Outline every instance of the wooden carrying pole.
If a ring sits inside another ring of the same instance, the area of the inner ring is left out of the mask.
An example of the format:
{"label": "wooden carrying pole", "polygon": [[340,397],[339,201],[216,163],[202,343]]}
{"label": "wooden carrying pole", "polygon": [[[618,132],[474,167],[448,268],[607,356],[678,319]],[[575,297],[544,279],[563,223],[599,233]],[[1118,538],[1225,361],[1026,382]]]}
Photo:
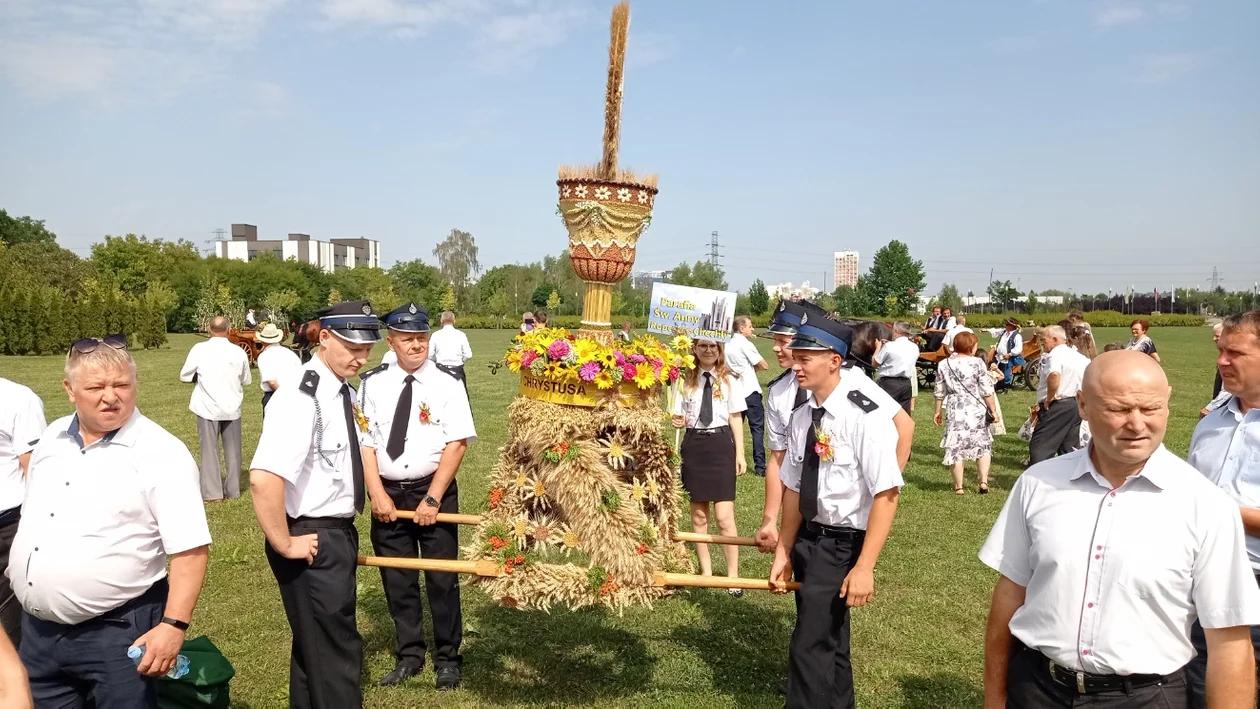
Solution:
{"label": "wooden carrying pole", "polygon": [[[706,543],[722,545],[757,546],[754,538],[686,532],[675,532],[674,541],[686,543]],[[438,513],[436,522],[469,525],[475,525],[480,524],[482,520],[479,515],[444,513]],[[396,516],[400,519],[414,519],[414,511],[406,510],[396,510]]]}
{"label": "wooden carrying pole", "polygon": [[[503,576],[503,569],[492,560],[460,560],[359,556],[358,565],[414,570],[464,573],[490,577]],[[734,588],[756,590],[774,590],[768,579],[736,578],[660,572],[656,572],[653,577],[653,585],[659,587],[689,587]],[[796,590],[800,585],[796,582],[790,582],[785,586],[785,590]]]}

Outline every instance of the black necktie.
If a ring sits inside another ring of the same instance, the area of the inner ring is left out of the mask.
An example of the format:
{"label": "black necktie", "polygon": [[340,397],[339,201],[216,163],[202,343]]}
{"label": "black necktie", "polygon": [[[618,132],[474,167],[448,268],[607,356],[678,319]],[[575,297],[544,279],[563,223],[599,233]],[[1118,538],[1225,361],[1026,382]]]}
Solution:
{"label": "black necktie", "polygon": [[352,464],[352,468],[354,503],[356,512],[362,512],[365,498],[363,465],[359,443],[359,428],[353,410],[353,394],[349,384],[343,384],[341,391],[343,402],[343,409],[349,437],[349,445]]}
{"label": "black necktie", "polygon": [[798,408],[808,400],[808,391],[799,386],[799,383],[795,396],[794,403],[792,409],[793,411]]}
{"label": "black necktie", "polygon": [[397,403],[392,425],[386,448],[386,452],[392,460],[397,460],[404,452],[412,405],[412,385],[415,380],[414,376],[408,375],[404,380],[404,386]]}
{"label": "black necktie", "polygon": [[713,391],[712,378],[710,372],[704,372],[705,382],[702,401],[698,419],[698,428],[704,429],[708,428],[713,418]]}
{"label": "black necktie", "polygon": [[799,493],[799,505],[803,524],[813,521],[818,512],[818,493],[820,458],[815,448],[817,442],[816,429],[821,423],[825,410],[821,407],[811,409],[812,423],[807,433],[805,444],[805,455]]}

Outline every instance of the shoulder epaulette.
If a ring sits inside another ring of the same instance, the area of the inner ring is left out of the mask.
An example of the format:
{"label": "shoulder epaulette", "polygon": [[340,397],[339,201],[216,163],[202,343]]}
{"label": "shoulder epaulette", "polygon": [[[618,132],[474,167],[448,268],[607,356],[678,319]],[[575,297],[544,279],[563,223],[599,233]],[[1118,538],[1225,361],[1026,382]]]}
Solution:
{"label": "shoulder epaulette", "polygon": [[299,386],[299,390],[313,398],[315,398],[320,378],[319,373],[313,370],[307,370]]}
{"label": "shoulder epaulette", "polygon": [[785,370],[781,373],[769,381],[766,387],[771,387],[775,385],[786,377],[790,376],[794,376],[793,370],[789,368]]}
{"label": "shoulder epaulette", "polygon": [[388,369],[390,363],[383,363],[378,366],[364,372],[360,373],[359,377],[361,382],[372,376]]}
{"label": "shoulder epaulette", "polygon": [[858,390],[854,390],[849,393],[847,398],[853,403],[865,412],[869,413],[878,409],[879,405]]}

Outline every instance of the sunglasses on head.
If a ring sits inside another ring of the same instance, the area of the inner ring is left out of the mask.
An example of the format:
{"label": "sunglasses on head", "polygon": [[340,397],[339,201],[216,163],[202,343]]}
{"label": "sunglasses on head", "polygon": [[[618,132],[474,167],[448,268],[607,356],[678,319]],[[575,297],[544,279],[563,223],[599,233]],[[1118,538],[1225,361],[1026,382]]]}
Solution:
{"label": "sunglasses on head", "polygon": [[71,344],[71,354],[85,355],[95,351],[103,344],[118,350],[126,350],[128,346],[127,336],[123,334],[111,334],[99,339],[90,337],[77,340]]}

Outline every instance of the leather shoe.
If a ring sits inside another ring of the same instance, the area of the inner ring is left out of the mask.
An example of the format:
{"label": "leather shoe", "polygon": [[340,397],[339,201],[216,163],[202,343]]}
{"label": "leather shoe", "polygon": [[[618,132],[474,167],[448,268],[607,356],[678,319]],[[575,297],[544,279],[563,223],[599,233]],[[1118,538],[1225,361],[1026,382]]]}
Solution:
{"label": "leather shoe", "polygon": [[440,691],[448,691],[456,689],[460,686],[461,680],[461,672],[459,667],[453,666],[446,666],[437,669],[436,674],[436,688]]}
{"label": "leather shoe", "polygon": [[398,664],[395,669],[382,678],[377,685],[383,687],[397,685],[402,683],[414,676],[419,674],[423,671],[423,666],[417,666],[413,664]]}

